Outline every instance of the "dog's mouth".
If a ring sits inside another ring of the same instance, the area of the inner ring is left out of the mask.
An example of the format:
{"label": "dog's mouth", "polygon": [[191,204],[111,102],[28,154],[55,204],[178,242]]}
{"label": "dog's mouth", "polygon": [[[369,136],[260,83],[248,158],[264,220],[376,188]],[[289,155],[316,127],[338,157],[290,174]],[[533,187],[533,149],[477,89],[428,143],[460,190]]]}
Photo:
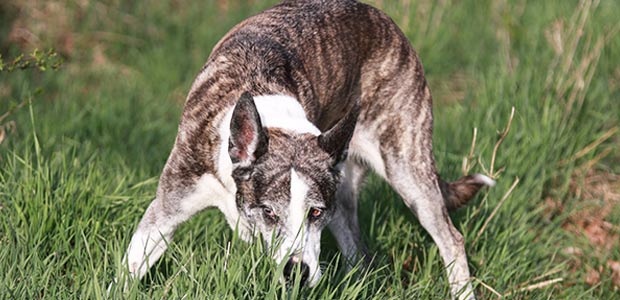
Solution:
{"label": "dog's mouth", "polygon": [[273,256],[277,263],[284,264],[282,271],[281,278],[287,286],[291,286],[299,284],[300,286],[313,287],[319,282],[321,276],[321,272],[319,263],[320,245],[310,245],[307,240],[302,244],[292,245],[286,241],[279,245]]}
{"label": "dog's mouth", "polygon": [[289,260],[286,263],[282,272],[282,278],[287,286],[293,286],[297,284],[311,288],[317,285],[321,277],[321,273],[320,268],[315,269],[317,270],[312,270],[308,264],[302,262],[294,263]]}
{"label": "dog's mouth", "polygon": [[292,284],[296,282],[298,277],[300,277],[299,281],[301,285],[306,285],[307,282],[310,275],[310,269],[307,264],[300,261],[294,257],[291,257],[286,263],[283,270],[283,276],[287,284]]}

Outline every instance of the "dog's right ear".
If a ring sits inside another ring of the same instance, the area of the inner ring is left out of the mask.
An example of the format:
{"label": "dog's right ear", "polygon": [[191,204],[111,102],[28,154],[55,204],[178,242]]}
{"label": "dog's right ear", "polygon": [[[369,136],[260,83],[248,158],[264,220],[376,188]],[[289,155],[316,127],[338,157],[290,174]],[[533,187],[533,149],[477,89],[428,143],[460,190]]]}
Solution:
{"label": "dog's right ear", "polygon": [[229,155],[233,163],[234,169],[248,171],[254,162],[267,152],[268,146],[268,135],[261,122],[259,114],[252,96],[247,91],[241,95],[233,111],[230,126]]}

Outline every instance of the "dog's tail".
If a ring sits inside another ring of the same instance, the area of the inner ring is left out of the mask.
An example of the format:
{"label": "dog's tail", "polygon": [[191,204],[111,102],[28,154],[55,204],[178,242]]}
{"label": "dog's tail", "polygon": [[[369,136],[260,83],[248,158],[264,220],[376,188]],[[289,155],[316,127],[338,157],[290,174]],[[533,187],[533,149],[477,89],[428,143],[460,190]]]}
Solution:
{"label": "dog's tail", "polygon": [[465,176],[453,182],[446,182],[440,179],[439,182],[440,187],[447,209],[452,211],[464,206],[482,187],[487,186],[491,187],[495,185],[495,181],[487,176],[480,174],[471,175]]}

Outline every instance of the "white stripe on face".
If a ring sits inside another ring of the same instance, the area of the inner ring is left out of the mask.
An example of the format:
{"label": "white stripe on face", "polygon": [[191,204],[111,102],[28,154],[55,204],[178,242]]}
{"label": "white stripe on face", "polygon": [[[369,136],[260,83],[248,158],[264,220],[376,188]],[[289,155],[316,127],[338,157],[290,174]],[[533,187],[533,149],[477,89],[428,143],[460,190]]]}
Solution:
{"label": "white stripe on face", "polygon": [[[302,262],[308,265],[310,272],[310,276],[308,284],[311,287],[317,283],[321,276],[321,272],[319,264],[320,242],[320,231],[310,231],[311,227],[307,226],[307,216],[308,208],[306,204],[306,199],[309,187],[297,173],[293,168],[291,171],[291,197],[289,207],[288,223],[290,236],[287,238],[289,242],[285,242],[288,254],[295,253]],[[297,253],[300,249],[302,253]]]}
{"label": "white stripe on face", "polygon": [[303,227],[305,222],[307,209],[305,203],[306,197],[310,187],[302,180],[294,169],[291,169],[290,193],[291,197],[289,207],[288,223],[289,229],[292,234],[301,238],[301,233],[303,233]]}
{"label": "white stripe on face", "polygon": [[288,210],[286,218],[286,223],[281,225],[285,228],[282,228],[283,235],[279,248],[275,253],[274,259],[279,263],[284,262],[289,259],[290,255],[297,254],[304,246],[305,234],[305,218],[306,211],[305,204],[305,200],[309,187],[298,175],[294,169],[291,169],[290,190],[290,198]]}

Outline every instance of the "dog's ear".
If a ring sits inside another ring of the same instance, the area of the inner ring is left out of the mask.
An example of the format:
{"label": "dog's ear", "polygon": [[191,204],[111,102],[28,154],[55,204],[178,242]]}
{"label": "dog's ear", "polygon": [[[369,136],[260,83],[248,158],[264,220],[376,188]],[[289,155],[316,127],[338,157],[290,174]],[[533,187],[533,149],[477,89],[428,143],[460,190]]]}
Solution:
{"label": "dog's ear", "polygon": [[254,101],[251,95],[247,91],[241,95],[233,111],[230,126],[229,155],[236,169],[248,169],[258,159],[267,152],[268,146],[268,135],[261,123],[260,116],[258,112]]}
{"label": "dog's ear", "polygon": [[357,100],[354,105],[344,117],[339,122],[326,132],[322,133],[318,138],[319,146],[330,155],[333,161],[333,165],[336,165],[342,162],[346,159],[349,145],[349,143],[353,135],[360,111],[360,105]]}

